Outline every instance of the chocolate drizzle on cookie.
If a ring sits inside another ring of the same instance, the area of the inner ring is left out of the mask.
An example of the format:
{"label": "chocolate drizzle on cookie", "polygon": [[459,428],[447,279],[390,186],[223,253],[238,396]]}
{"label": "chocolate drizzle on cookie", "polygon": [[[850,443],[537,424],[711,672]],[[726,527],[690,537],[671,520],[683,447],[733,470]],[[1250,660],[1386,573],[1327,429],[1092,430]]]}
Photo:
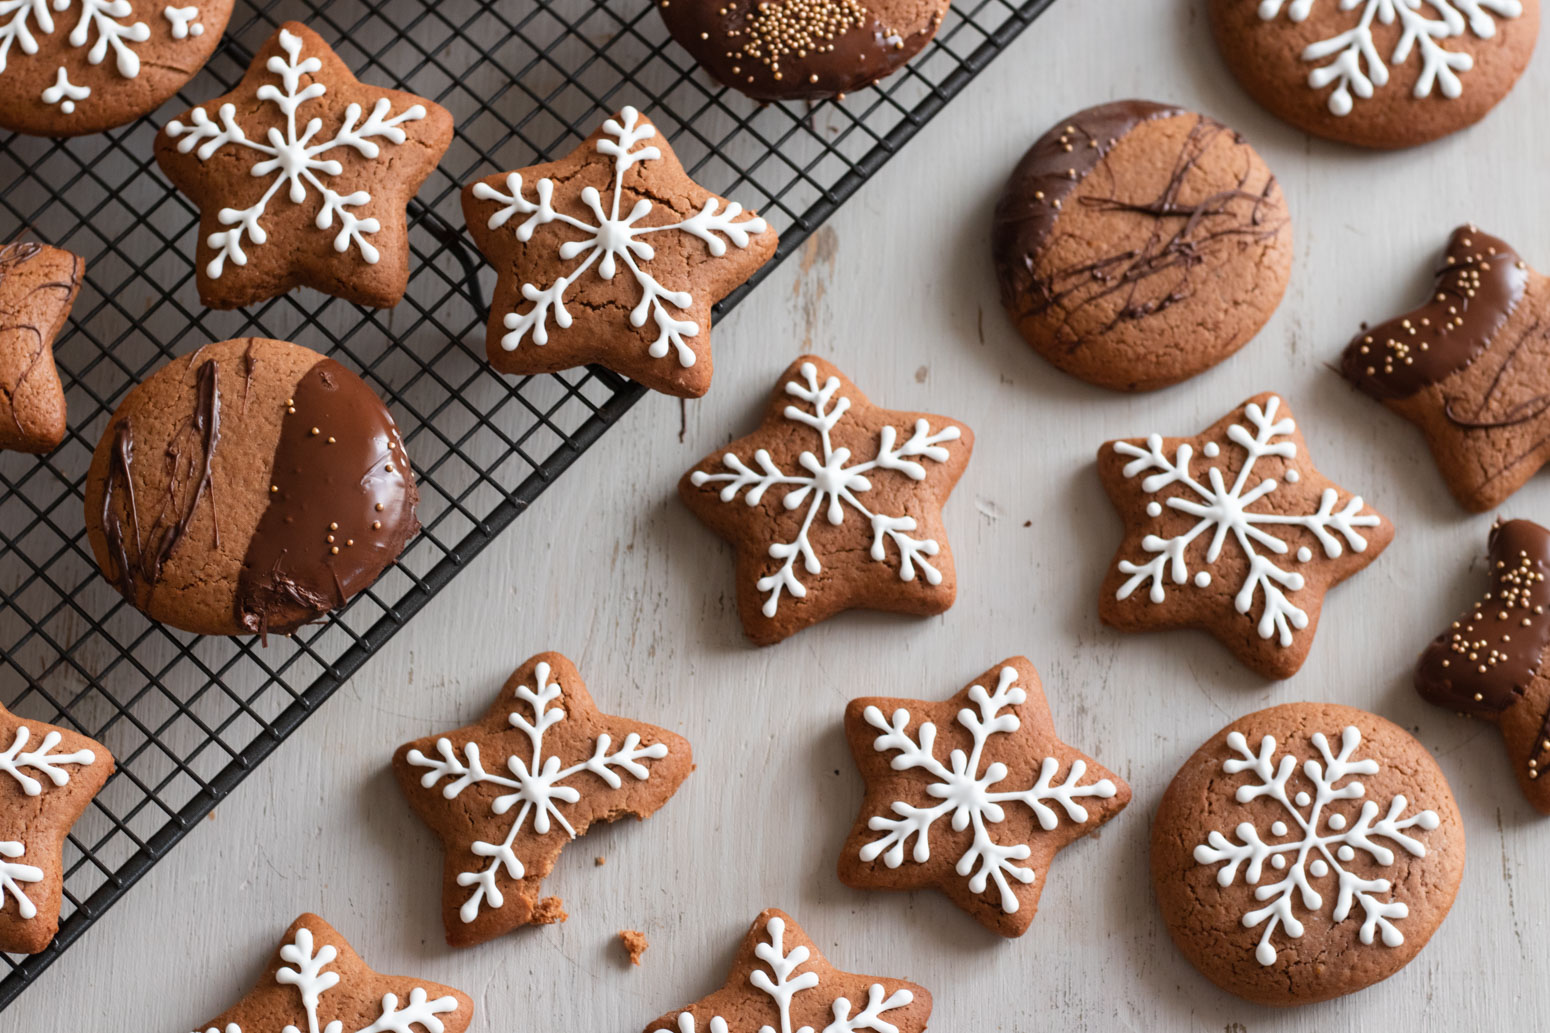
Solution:
{"label": "chocolate drizzle on cookie", "polygon": [[[1530,276],[1526,265],[1508,244],[1469,225],[1454,230],[1428,303],[1415,310],[1358,335],[1344,350],[1341,372],[1367,394],[1382,400],[1408,397],[1468,366],[1488,347],[1522,299]],[[1447,416],[1462,427],[1507,426],[1533,417],[1520,414],[1485,420],[1455,415],[1457,407],[1450,399]]]}
{"label": "chocolate drizzle on cookie", "polygon": [[[103,496],[102,525],[113,569],[106,571],[110,580],[130,601],[139,603],[139,591],[152,589],[160,580],[164,566],[186,534],[204,498],[209,497],[212,510],[212,527],[217,547],[220,534],[214,512],[213,462],[220,439],[221,405],[218,364],[207,360],[195,374],[195,404],[191,415],[173,436],[162,457],[168,483],[154,518],[143,536],[133,484],[134,443],[131,423],[126,417],[114,429],[108,476]],[[133,530],[134,550],[130,551],[126,525]]]}
{"label": "chocolate drizzle on cookie", "polygon": [[[1193,271],[1205,264],[1214,252],[1230,244],[1270,240],[1282,231],[1286,219],[1273,217],[1269,207],[1277,189],[1275,178],[1267,174],[1262,187],[1251,186],[1248,171],[1232,186],[1189,204],[1181,201],[1187,181],[1218,137],[1228,132],[1239,145],[1242,139],[1221,123],[1198,115],[1159,194],[1149,198],[1086,196],[1079,203],[1094,210],[1149,220],[1153,225],[1143,244],[1078,264],[1041,272],[1038,259],[1078,186],[1095,170],[1125,135],[1143,123],[1161,118],[1190,116],[1182,110],[1143,101],[1124,101],[1085,111],[1039,140],[1018,165],[996,210],[992,242],[1003,303],[1017,319],[1059,308],[1081,309],[1117,295],[1124,295],[1102,334],[1123,323],[1153,316],[1193,296]],[[1141,287],[1164,274],[1173,277],[1172,286],[1157,296],[1143,296]]]}
{"label": "chocolate drizzle on cookie", "polygon": [[1477,716],[1497,716],[1520,698],[1540,666],[1544,650],[1550,643],[1550,618],[1544,613],[1550,597],[1546,574],[1550,569],[1550,531],[1530,521],[1514,520],[1495,525],[1488,540],[1492,588],[1435,640],[1422,656],[1416,674],[1416,688],[1430,702]]}
{"label": "chocolate drizzle on cookie", "polygon": [[235,601],[237,623],[265,637],[269,632],[288,633],[342,604],[377,578],[419,528],[413,512],[418,498],[397,428],[383,403],[360,378],[332,359],[323,359],[307,370],[288,401],[273,462],[268,503],[245,553]]}

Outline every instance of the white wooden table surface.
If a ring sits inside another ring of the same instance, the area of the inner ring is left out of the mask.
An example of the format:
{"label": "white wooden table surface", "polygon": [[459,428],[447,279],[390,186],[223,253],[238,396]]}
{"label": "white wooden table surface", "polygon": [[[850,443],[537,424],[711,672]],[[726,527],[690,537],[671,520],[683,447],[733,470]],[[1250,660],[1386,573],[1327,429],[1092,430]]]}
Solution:
{"label": "white wooden table surface", "polygon": [[[1413,429],[1345,385],[1327,366],[1362,319],[1383,318],[1418,301],[1450,228],[1470,219],[1512,241],[1531,263],[1550,269],[1550,211],[1543,199],[1550,59],[1543,55],[1485,124],[1419,151],[1374,155],[1312,140],[1265,115],[1235,86],[1210,44],[1201,0],[1062,0],[716,330],[717,378],[709,398],[690,405],[682,444],[677,402],[654,396],[639,406],[6,1012],[0,1028],[38,1033],[127,1028],[184,1032],[244,994],[295,914],[313,909],[333,921],[376,968],[450,982],[474,996],[480,1032],[632,1033],[658,1014],[718,987],[746,925],[765,905],[787,908],[842,968],[912,978],[935,992],[935,1030],[1338,1030],[1362,1028],[1537,1028],[1550,1005],[1539,934],[1550,914],[1550,884],[1539,875],[1550,833],[1515,790],[1494,730],[1424,705],[1408,685],[1413,656],[1480,584],[1489,515],[1468,516],[1450,499]],[[1145,853],[1151,812],[1181,760],[1231,718],[1269,704],[1328,699],[1373,709],[1416,731],[1444,768],[1465,814],[1471,855],[1456,906],[1425,951],[1399,976],[1348,999],[1288,1012],[1258,1008],[1217,991],[1174,951],[1150,897]],[[1282,180],[1295,219],[1297,256],[1291,287],[1274,320],[1237,358],[1183,385],[1139,398],[1106,393],[1057,374],[1019,341],[998,306],[986,239],[991,209],[1006,171],[1037,135],[1075,109],[1128,95],[1173,101],[1215,114],[1247,134]],[[976,454],[946,512],[961,590],[952,611],[929,621],[851,613],[764,651],[745,643],[732,605],[732,556],[679,505],[674,481],[701,454],[749,428],[775,374],[804,349],[832,358],[880,402],[964,417],[978,433]],[[1127,638],[1098,625],[1094,594],[1121,530],[1094,476],[1093,452],[1104,439],[1147,432],[1192,433],[1262,388],[1291,399],[1318,465],[1394,519],[1397,540],[1375,565],[1331,594],[1311,658],[1296,678],[1267,685],[1194,632]],[[1125,814],[1057,859],[1029,934],[1010,943],[988,933],[937,894],[856,893],[837,883],[834,859],[862,794],[839,723],[847,699],[869,693],[942,698],[992,663],[1017,652],[1038,664],[1062,735],[1124,775],[1136,792]],[[396,744],[479,715],[515,664],[542,648],[570,654],[604,708],[675,728],[693,741],[699,770],[654,820],[602,828],[568,850],[545,889],[566,899],[571,920],[458,952],[443,946],[439,909],[441,850],[402,802],[387,765]],[[1512,499],[1505,513],[1545,519],[1550,479],[1542,476]],[[643,928],[652,942],[642,969],[630,969],[613,937],[620,928]]]}

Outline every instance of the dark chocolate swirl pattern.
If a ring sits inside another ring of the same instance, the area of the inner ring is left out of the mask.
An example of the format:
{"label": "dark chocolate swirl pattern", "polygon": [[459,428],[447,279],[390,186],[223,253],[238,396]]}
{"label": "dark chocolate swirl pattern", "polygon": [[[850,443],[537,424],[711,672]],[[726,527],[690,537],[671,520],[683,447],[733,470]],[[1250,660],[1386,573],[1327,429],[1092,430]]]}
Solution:
{"label": "dark chocolate swirl pattern", "polygon": [[[1530,276],[1526,265],[1509,245],[1471,225],[1454,230],[1430,298],[1423,306],[1358,335],[1344,350],[1341,369],[1343,374],[1367,394],[1381,400],[1404,398],[1469,366],[1491,343],[1523,297]],[[1473,423],[1478,417],[1455,417],[1449,402],[1449,417],[1462,426],[1505,426],[1531,417],[1520,414]]]}
{"label": "dark chocolate swirl pattern", "polygon": [[[1154,197],[1083,196],[1079,203],[1098,211],[1144,217],[1153,224],[1142,245],[1042,274],[1037,270],[1038,256],[1076,188],[1128,132],[1153,119],[1189,115],[1179,109],[1142,101],[1124,101],[1085,111],[1038,141],[1019,164],[996,211],[992,242],[1003,302],[1016,318],[1066,308],[1066,317],[1100,301],[1124,295],[1102,334],[1125,322],[1153,316],[1193,296],[1192,273],[1229,244],[1271,240],[1286,224],[1267,210],[1277,189],[1275,177],[1267,175],[1263,187],[1253,188],[1248,170],[1235,184],[1192,203],[1181,201],[1187,180],[1222,133],[1241,143],[1241,137],[1218,121],[1197,115],[1161,191]],[[1142,289],[1150,280],[1170,274],[1176,278],[1167,292],[1148,297]]]}
{"label": "dark chocolate swirl pattern", "polygon": [[321,359],[301,378],[288,405],[274,459],[269,501],[246,552],[236,598],[237,620],[244,627],[266,637],[269,632],[287,633],[343,604],[390,565],[419,526],[413,512],[418,498],[399,433],[383,403],[360,378],[332,359]]}

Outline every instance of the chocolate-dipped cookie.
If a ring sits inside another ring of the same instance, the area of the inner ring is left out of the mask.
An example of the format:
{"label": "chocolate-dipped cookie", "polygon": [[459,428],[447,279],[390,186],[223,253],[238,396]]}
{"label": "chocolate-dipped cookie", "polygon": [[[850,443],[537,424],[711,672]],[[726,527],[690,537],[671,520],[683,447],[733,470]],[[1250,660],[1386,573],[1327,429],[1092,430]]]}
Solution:
{"label": "chocolate-dipped cookie", "polygon": [[0,90],[6,99],[0,105],[0,129],[53,137],[66,137],[97,132],[122,125],[155,110],[188,82],[203,67],[220,42],[233,8],[232,0],[194,0],[186,4],[170,4],[162,0],[9,0],[0,3]]}
{"label": "chocolate-dipped cookie", "polygon": [[419,527],[413,513],[418,497],[399,433],[384,404],[360,378],[337,362],[291,342],[249,338],[219,342],[170,361],[126,396],[107,426],[96,450],[86,484],[86,529],[98,566],[125,598],[154,619],[201,634],[289,633],[345,603],[390,565]]}
{"label": "chocolate-dipped cookie", "polygon": [[1541,778],[1541,769],[1550,770],[1550,672],[1544,669],[1545,652],[1550,646],[1550,618],[1545,611],[1550,602],[1550,530],[1529,520],[1498,522],[1490,532],[1488,548],[1491,589],[1441,632],[1421,656],[1413,679],[1419,694],[1431,703],[1499,725],[1513,773],[1524,794],[1541,813],[1550,814],[1550,778]]}
{"label": "chocolate-dipped cookie", "polygon": [[714,79],[757,100],[824,99],[859,89],[890,75],[914,57],[935,35],[949,7],[949,0],[656,0],[659,12],[672,35]]}
{"label": "chocolate-dipped cookie", "polygon": [[1419,427],[1447,486],[1464,507],[1476,513],[1493,509],[1519,489],[1550,457],[1550,279],[1532,270],[1507,243],[1470,225],[1454,230],[1428,300],[1421,307],[1357,334],[1343,353],[1341,372],[1359,388]]}
{"label": "chocolate-dipped cookie", "polygon": [[1441,137],[1481,120],[1510,90],[1531,58],[1538,32],[1539,0],[1225,0],[1211,0],[1208,15],[1225,62],[1252,97],[1275,115],[1308,132],[1334,140],[1375,148],[1407,147]]}
{"label": "chocolate-dipped cookie", "polygon": [[1292,258],[1292,232],[1286,202],[1274,175],[1239,133],[1206,116],[1149,101],[1124,100],[1081,111],[1058,124],[1033,145],[1015,168],[996,207],[991,240],[1002,303],[1028,343],[1055,366],[1086,381],[1116,390],[1141,391],[1168,386],[1209,368],[1239,350],[1273,314],[1288,281]]}
{"label": "chocolate-dipped cookie", "polygon": [[1425,747],[1403,729],[1377,715],[1337,704],[1292,703],[1245,715],[1222,729],[1185,762],[1163,796],[1152,830],[1150,866],[1153,886],[1166,926],[1182,954],[1218,987],[1251,1001],[1280,1006],[1312,1003],[1354,992],[1397,973],[1420,952],[1450,910],[1462,877],[1466,849],[1462,819],[1445,777]]}
{"label": "chocolate-dipped cookie", "polygon": [[17,242],[0,248],[0,448],[36,453],[49,452],[63,441],[66,430],[66,399],[53,357],[53,341],[65,324],[81,284],[85,262],[71,252],[30,242]]}

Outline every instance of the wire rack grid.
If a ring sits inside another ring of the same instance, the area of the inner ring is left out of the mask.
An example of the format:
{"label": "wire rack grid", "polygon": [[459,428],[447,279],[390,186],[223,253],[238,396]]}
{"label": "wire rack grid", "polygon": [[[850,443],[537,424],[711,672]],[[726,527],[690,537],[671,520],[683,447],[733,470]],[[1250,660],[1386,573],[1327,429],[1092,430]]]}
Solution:
{"label": "wire rack grid", "polygon": [[[931,45],[903,72],[838,104],[760,106],[713,83],[671,42],[648,0],[351,0],[239,3],[225,39],[209,64],[165,110],[119,130],[63,142],[0,134],[0,241],[26,233],[86,257],[86,282],[55,352],[67,390],[70,430],[64,445],[45,458],[0,453],[0,701],[21,716],[75,727],[108,745],[119,770],[75,827],[66,845],[64,921],[52,947],[37,956],[1,955],[0,1008],[8,1004],[631,406],[644,392],[602,368],[510,381],[491,372],[483,359],[484,314],[493,278],[462,234],[457,194],[465,181],[565,154],[608,113],[629,102],[650,113],[697,181],[766,215],[782,235],[779,258],[790,253],[1053,0],[960,0]],[[248,335],[293,339],[352,365],[388,400],[416,466],[424,530],[392,569],[339,615],[262,649],[254,640],[193,637],[156,625],[126,605],[96,572],[83,532],[84,475],[98,437],[122,395],[166,360],[213,340]],[[263,39],[288,18],[304,21],[324,35],[363,80],[411,90],[450,108],[458,122],[455,142],[410,209],[411,281],[405,300],[392,310],[370,310],[302,290],[239,312],[212,312],[199,305],[193,281],[198,212],[163,179],[151,158],[154,133],[170,115],[233,87]],[[758,274],[716,310],[723,315],[762,277]]]}

